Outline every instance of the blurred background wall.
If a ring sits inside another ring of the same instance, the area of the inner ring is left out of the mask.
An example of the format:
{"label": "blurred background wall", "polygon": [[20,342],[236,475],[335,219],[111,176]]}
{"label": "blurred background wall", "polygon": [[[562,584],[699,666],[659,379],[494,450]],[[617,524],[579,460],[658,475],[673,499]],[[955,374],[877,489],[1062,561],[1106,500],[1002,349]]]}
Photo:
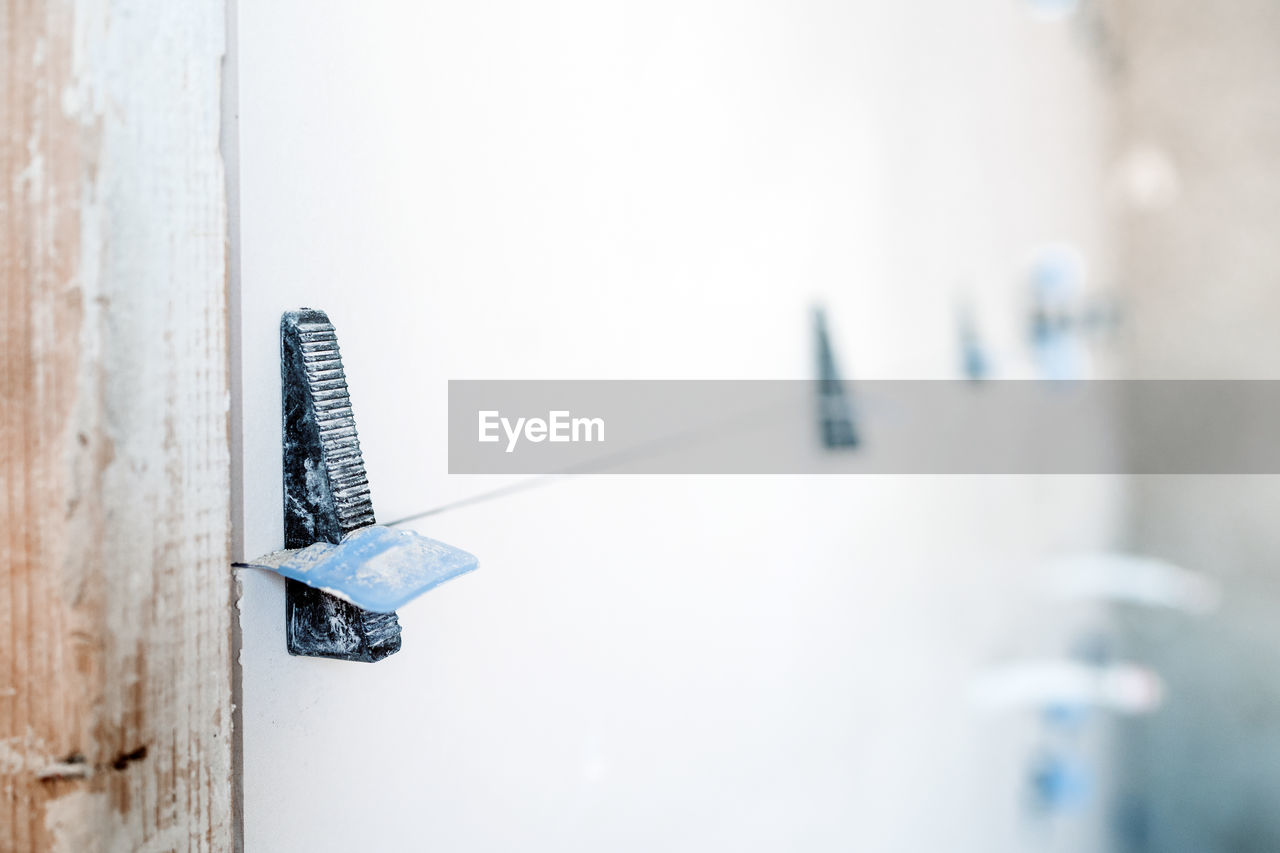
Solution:
{"label": "blurred background wall", "polygon": [[[1117,168],[1119,264],[1126,284],[1130,322],[1125,360],[1132,375],[1155,378],[1280,378],[1280,22],[1280,4],[1270,0],[1207,3],[1190,0],[1117,0],[1112,7],[1122,36],[1123,60],[1116,91],[1122,146]],[[1133,480],[1131,546],[1216,575],[1224,583],[1224,604],[1216,616],[1188,631],[1148,614],[1122,613],[1132,653],[1152,662],[1169,680],[1170,702],[1160,714],[1125,727],[1119,740],[1122,784],[1132,800],[1120,816],[1124,849],[1182,853],[1186,851],[1272,851],[1280,849],[1280,679],[1280,524],[1280,485],[1275,477],[1152,477]]]}

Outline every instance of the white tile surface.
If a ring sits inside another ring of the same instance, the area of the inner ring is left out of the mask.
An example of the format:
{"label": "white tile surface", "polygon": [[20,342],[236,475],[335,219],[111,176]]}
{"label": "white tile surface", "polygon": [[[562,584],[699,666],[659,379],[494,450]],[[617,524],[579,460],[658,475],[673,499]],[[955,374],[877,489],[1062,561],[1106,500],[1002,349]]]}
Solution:
{"label": "white tile surface", "polygon": [[[378,515],[385,520],[499,485],[445,475],[445,383],[449,378],[800,377],[809,372],[808,302],[825,299],[846,365],[858,377],[955,376],[954,306],[960,286],[972,291],[1007,376],[1026,373],[1016,270],[1038,241],[1068,239],[1087,248],[1105,280],[1106,258],[1095,194],[1105,133],[1097,74],[1065,29],[1028,20],[1015,3],[577,2],[552,3],[242,3],[239,9],[245,545],[249,556],[280,546],[278,315],[301,304],[326,309],[338,328]],[[242,605],[246,840],[249,851],[322,849],[1026,851],[1018,799],[1031,723],[975,721],[959,703],[969,673],[989,660],[1028,648],[1059,650],[1073,615],[1035,610],[1022,580],[1041,553],[1106,541],[1121,497],[1116,482],[1098,479],[707,479],[568,481],[439,516],[419,529],[478,554],[482,568],[403,609],[404,651],[376,666],[290,658],[284,653],[282,583],[247,571]]]}

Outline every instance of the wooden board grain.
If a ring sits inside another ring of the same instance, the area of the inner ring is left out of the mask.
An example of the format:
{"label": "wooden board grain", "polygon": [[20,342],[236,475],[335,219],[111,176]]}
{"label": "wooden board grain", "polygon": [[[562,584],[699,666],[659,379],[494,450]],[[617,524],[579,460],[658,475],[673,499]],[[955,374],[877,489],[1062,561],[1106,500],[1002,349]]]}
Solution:
{"label": "wooden board grain", "polygon": [[146,0],[87,2],[8,0],[0,5],[0,61],[4,68],[0,117],[0,270],[4,280],[0,346],[0,748],[0,850],[220,850],[232,847],[228,402],[226,315],[226,221],[219,141],[219,92],[225,29],[223,0],[169,4]]}

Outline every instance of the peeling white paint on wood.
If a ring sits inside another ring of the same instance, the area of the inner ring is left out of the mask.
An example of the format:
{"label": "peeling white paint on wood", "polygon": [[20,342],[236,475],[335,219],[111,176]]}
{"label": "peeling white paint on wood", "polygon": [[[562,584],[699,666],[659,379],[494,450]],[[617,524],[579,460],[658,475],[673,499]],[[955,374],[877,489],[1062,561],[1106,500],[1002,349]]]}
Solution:
{"label": "peeling white paint on wood", "polygon": [[5,99],[0,104],[0,216],[0,262],[5,278],[0,384],[3,487],[0,498],[0,631],[6,646],[0,672],[0,850],[223,850],[232,847],[230,610],[224,185],[219,150],[221,63],[226,35],[223,0],[170,4],[148,0],[11,4],[0,8],[0,54],[5,58]]}

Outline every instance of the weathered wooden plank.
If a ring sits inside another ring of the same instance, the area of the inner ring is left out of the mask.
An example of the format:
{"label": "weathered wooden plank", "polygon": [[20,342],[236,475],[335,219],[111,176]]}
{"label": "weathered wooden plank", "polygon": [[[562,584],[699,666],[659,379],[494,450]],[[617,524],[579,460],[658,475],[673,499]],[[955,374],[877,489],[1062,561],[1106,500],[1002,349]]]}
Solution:
{"label": "weathered wooden plank", "polygon": [[224,189],[218,148],[220,69],[225,33],[223,0],[68,2],[7,1],[0,5],[0,61],[4,68],[0,117],[0,266],[4,280],[0,346],[0,776],[0,850],[226,850],[231,843],[231,700],[225,224]]}

